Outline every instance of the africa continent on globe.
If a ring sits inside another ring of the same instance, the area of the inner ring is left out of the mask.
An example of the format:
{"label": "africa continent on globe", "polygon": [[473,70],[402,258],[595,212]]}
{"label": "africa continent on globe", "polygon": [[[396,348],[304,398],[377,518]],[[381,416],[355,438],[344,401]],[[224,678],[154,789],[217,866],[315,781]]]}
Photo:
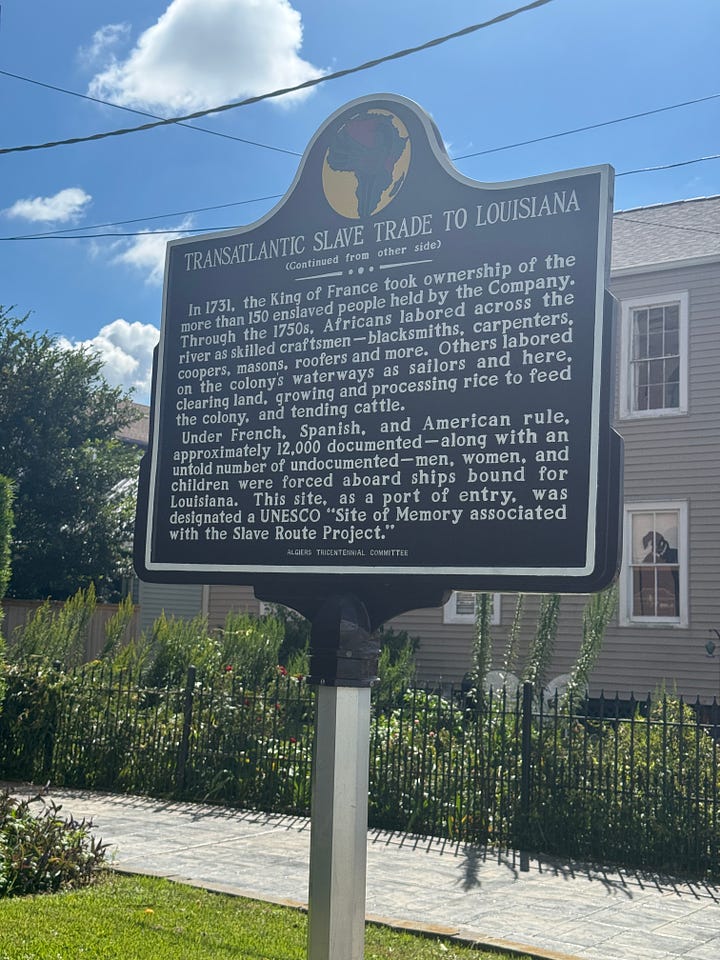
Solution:
{"label": "africa continent on globe", "polygon": [[400,190],[407,174],[410,161],[410,140],[407,129],[398,117],[386,110],[368,109],[359,112],[343,122],[327,150],[323,164],[322,179],[325,196],[335,211],[348,218],[357,219],[374,215],[387,206]]}

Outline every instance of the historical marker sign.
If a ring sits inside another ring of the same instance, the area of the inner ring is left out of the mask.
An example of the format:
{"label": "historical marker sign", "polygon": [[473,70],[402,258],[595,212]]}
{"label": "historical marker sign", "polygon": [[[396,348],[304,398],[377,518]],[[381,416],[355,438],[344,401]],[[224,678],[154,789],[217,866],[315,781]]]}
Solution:
{"label": "historical marker sign", "polygon": [[609,580],[617,563],[617,442],[609,427],[610,313],[606,292],[612,199],[612,170],[604,165],[495,185],[466,179],[451,166],[432,121],[414,104],[393,95],[351,102],[328,120],[310,143],[288,195],[265,218],[245,228],[169,243],[163,315],[154,392],[151,446],[143,474],[147,500],[138,522],[137,563],[145,579],[223,581],[269,585],[276,578],[321,585],[342,576],[359,585],[411,578],[415,584],[483,589],[596,590]]}

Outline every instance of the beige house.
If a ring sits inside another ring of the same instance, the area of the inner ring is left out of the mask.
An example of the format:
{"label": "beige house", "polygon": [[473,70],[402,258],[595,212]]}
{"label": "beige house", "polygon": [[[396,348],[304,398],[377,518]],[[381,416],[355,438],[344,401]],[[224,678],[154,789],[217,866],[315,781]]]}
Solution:
{"label": "beige house", "polygon": [[[611,289],[617,301],[615,426],[625,441],[624,520],[624,551],[619,583],[619,608],[592,678],[591,692],[643,696],[660,688],[708,701],[720,696],[720,630],[720,280],[720,196],[617,212],[614,217]],[[474,596],[455,593],[444,608],[413,611],[390,623],[421,638],[416,671],[421,682],[459,682],[471,666],[474,629]],[[187,617],[205,611],[212,626],[221,624],[229,608],[258,612],[261,608],[250,587],[140,585],[141,619],[146,625],[163,610]],[[569,670],[579,650],[583,597],[564,597],[551,676],[557,678]],[[514,595],[494,596],[494,646],[499,666],[517,602]],[[525,599],[521,646],[525,650],[534,633],[537,598]]]}

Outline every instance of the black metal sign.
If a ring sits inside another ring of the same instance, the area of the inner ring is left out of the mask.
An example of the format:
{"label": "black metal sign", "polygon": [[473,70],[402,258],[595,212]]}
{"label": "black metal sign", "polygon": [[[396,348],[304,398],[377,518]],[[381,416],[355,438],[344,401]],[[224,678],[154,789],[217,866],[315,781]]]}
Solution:
{"label": "black metal sign", "polygon": [[324,591],[337,582],[371,591],[382,583],[399,593],[412,582],[416,602],[444,588],[593,590],[605,585],[617,566],[620,447],[609,425],[611,300],[606,296],[613,171],[604,165],[500,184],[484,184],[464,178],[451,166],[433,123],[414,103],[389,95],[356,100],[333,115],[312,139],[286,198],[263,219],[245,228],[172,242],[168,246],[163,317],[154,388],[151,446],[143,468],[135,558],[141,575],[148,580],[250,583],[267,595]]}

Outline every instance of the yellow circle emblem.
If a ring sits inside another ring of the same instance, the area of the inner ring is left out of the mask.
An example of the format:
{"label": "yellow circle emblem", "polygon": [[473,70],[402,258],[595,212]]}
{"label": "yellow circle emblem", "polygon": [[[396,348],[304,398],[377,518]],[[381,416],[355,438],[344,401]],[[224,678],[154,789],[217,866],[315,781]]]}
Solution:
{"label": "yellow circle emblem", "polygon": [[373,108],[360,110],[342,123],[326,152],[322,172],[323,190],[330,205],[336,212],[350,219],[359,219],[375,215],[384,208],[396,197],[404,182],[409,168],[411,149],[409,133],[401,120],[390,111]]}

